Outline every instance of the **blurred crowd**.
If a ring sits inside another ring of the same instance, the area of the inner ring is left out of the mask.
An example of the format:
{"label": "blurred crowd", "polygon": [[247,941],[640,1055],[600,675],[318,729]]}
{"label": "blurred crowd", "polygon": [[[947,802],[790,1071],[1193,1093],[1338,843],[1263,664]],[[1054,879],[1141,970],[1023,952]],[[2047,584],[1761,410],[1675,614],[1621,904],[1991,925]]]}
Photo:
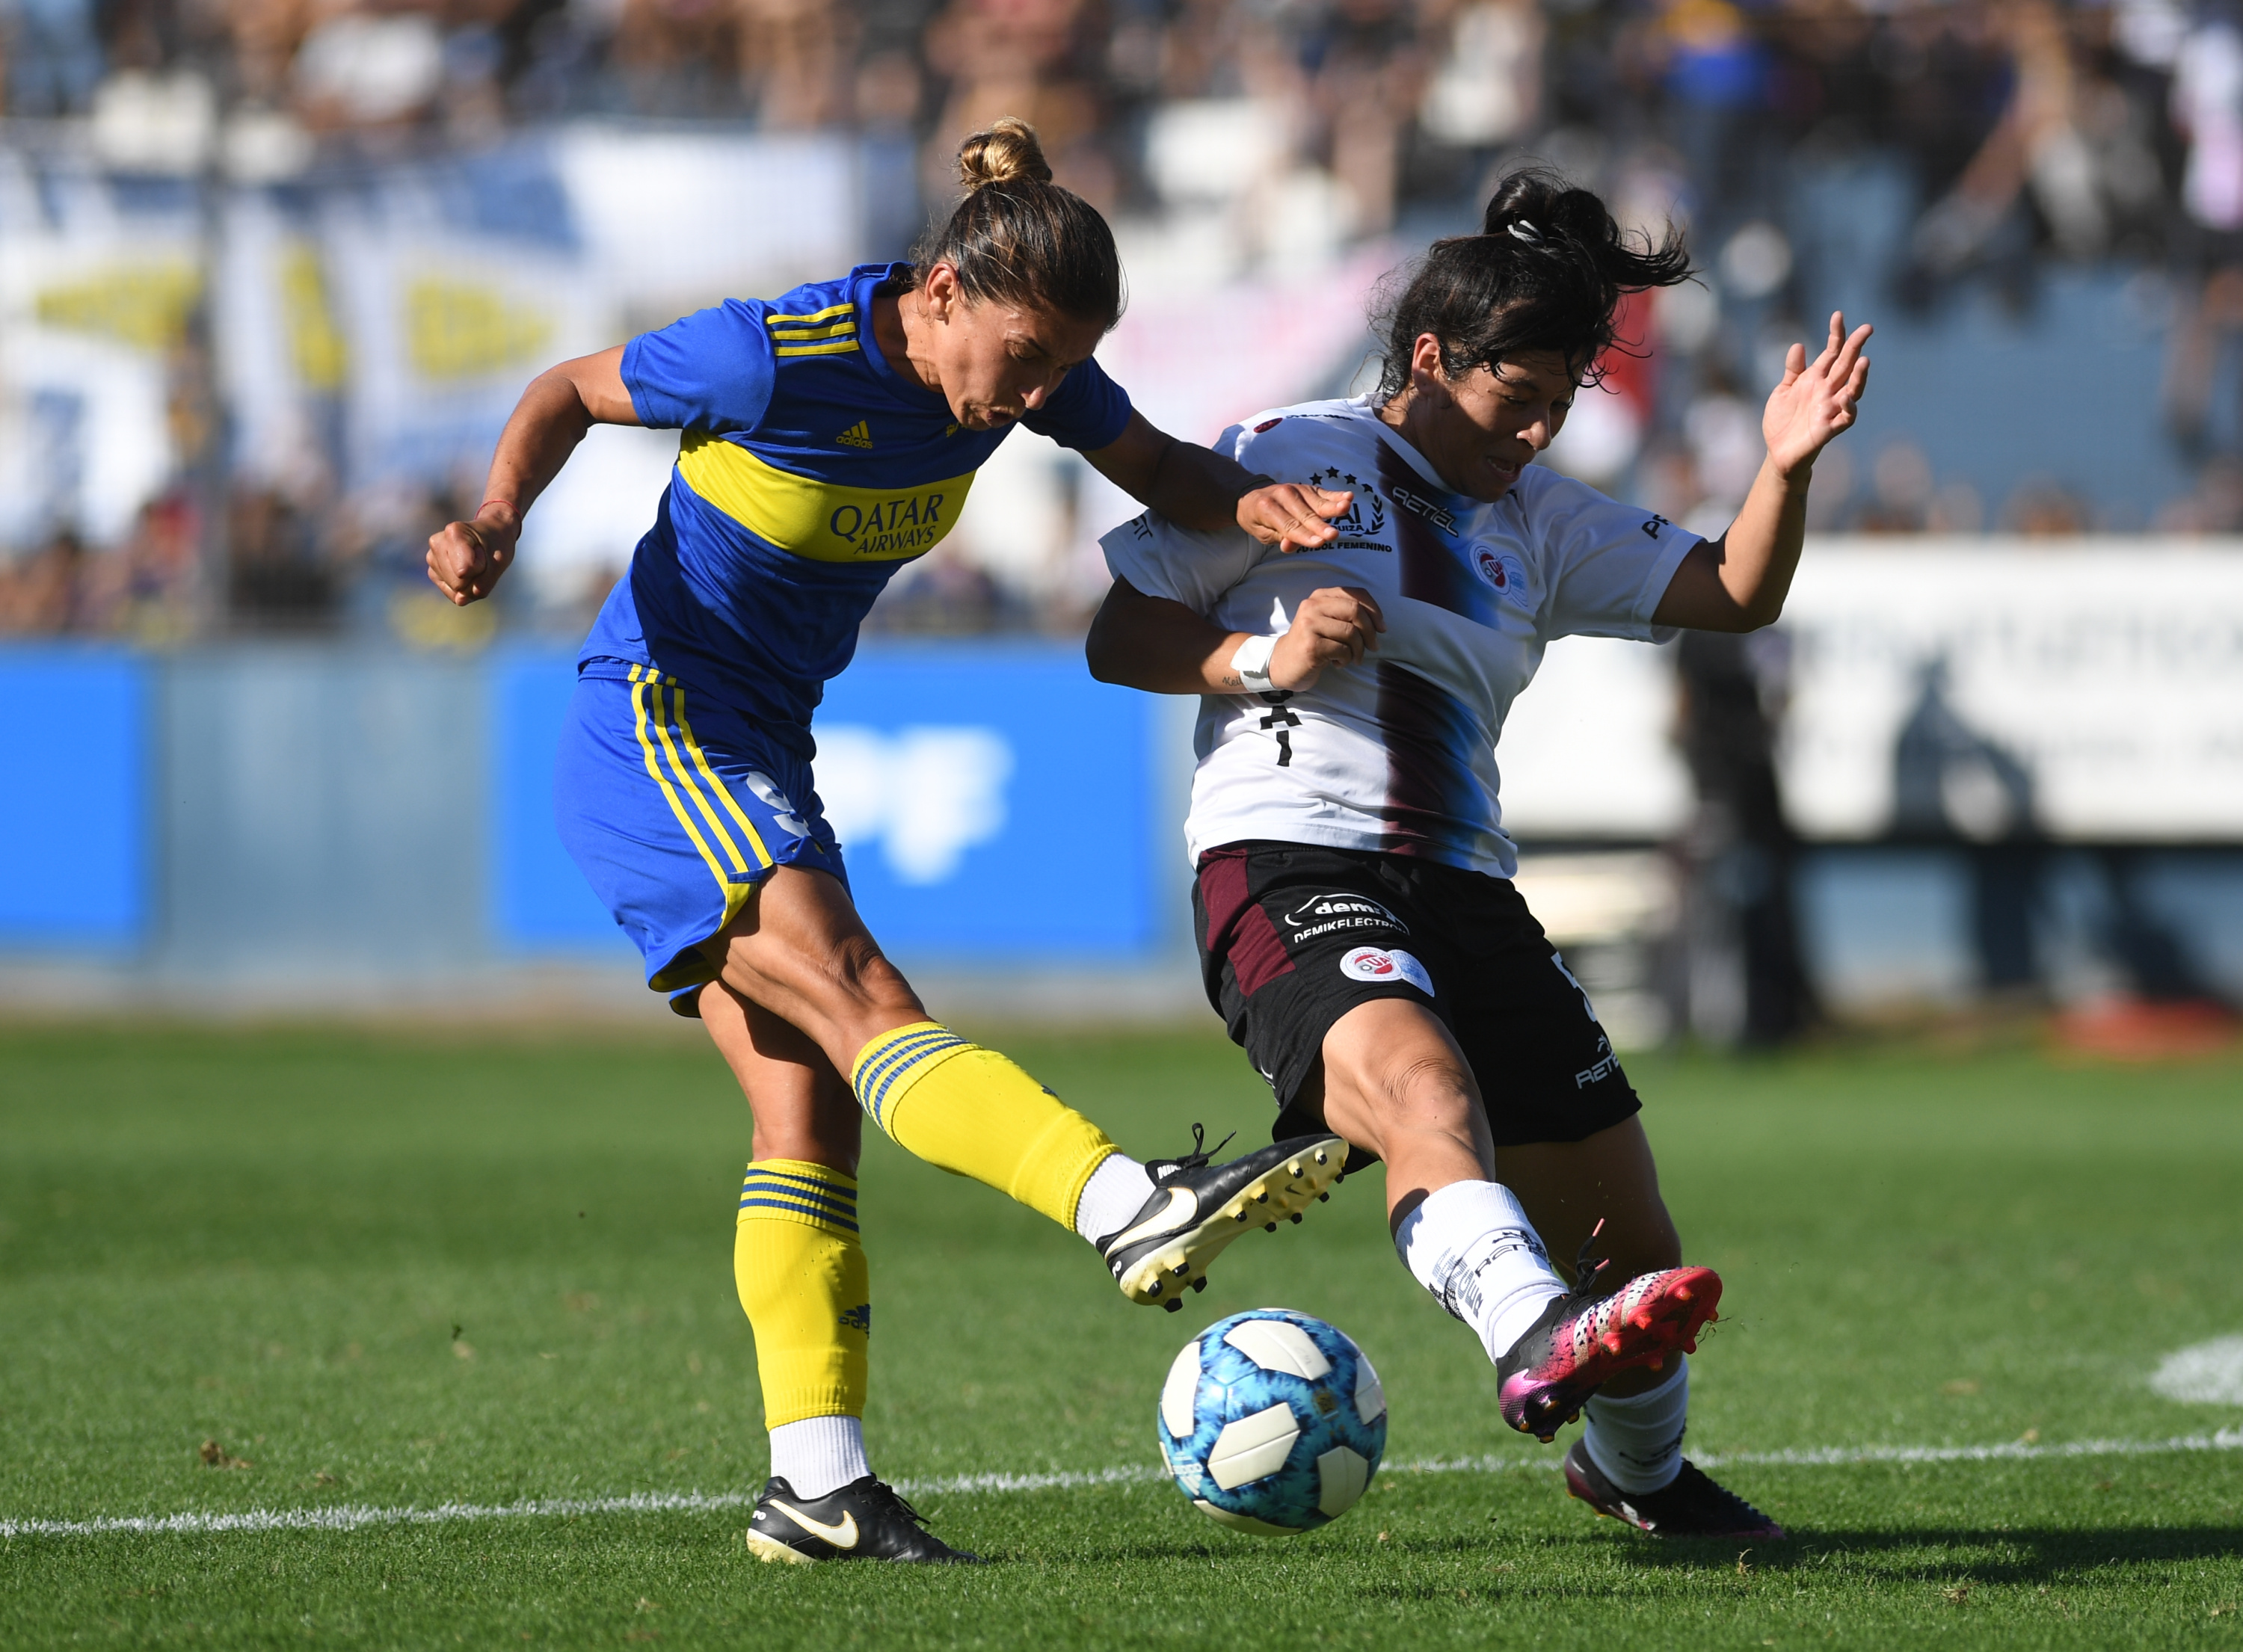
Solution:
{"label": "blurred crowd", "polygon": [[[1288,211],[1327,214],[1350,242],[1457,228],[1496,168],[1531,153],[1602,188],[1629,225],[1686,224],[1708,278],[1633,318],[1653,359],[1617,365],[1613,386],[1631,406],[1620,439],[1583,432],[1566,463],[1691,526],[1725,522],[1755,467],[1768,336],[1797,336],[1802,284],[1859,252],[1800,187],[1857,164],[1897,181],[1902,202],[1877,298],[1925,311],[1970,283],[2023,307],[2052,265],[2126,261],[2159,276],[2170,343],[2162,407],[2199,485],[2145,526],[2203,534],[2243,529],[2231,347],[2243,331],[2243,10],[2219,0],[0,0],[0,88],[14,131],[40,118],[76,118],[111,167],[273,182],[339,161],[470,147],[520,127],[583,116],[717,121],[771,131],[885,133],[922,200],[940,202],[957,137],[1006,112],[1037,124],[1063,180],[1124,222],[1174,211],[1175,174],[1231,167],[1246,147],[1263,171],[1316,185],[1276,196]],[[392,591],[415,535],[345,520],[294,520],[286,502],[202,477],[152,506],[118,553],[86,554],[67,524],[0,567],[0,631],[165,630],[187,606],[211,622],[332,623],[352,612],[351,581],[374,567]],[[2091,505],[2051,477],[1996,500],[1937,473],[1920,446],[1896,439],[1871,452],[1839,451],[1818,482],[1819,527],[1855,531],[2076,533],[2099,526]],[[987,577],[957,569],[922,582],[933,628],[982,624],[1003,605]]]}

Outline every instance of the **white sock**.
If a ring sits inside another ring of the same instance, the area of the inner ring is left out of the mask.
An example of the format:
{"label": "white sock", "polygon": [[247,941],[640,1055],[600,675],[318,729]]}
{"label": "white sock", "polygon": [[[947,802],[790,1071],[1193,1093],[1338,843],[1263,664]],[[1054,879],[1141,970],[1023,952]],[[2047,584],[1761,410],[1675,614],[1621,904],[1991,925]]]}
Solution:
{"label": "white sock", "polygon": [[1102,1161],[1094,1171],[1079,1199],[1074,1217],[1075,1232],[1093,1244],[1123,1229],[1157,1191],[1154,1180],[1142,1164],[1116,1151]]}
{"label": "white sock", "polygon": [[1672,1483],[1680,1472],[1688,1397],[1687,1360],[1679,1353],[1670,1360],[1671,1379],[1647,1393],[1619,1399],[1599,1393],[1585,1405],[1585,1447],[1598,1468],[1620,1490],[1640,1494],[1659,1490]]}
{"label": "white sock", "polygon": [[771,1476],[785,1480],[799,1499],[816,1500],[872,1473],[864,1443],[861,1420],[852,1415],[817,1416],[779,1426],[769,1431]]}
{"label": "white sock", "polygon": [[1478,1332],[1492,1361],[1499,1360],[1532,1324],[1550,1300],[1566,1293],[1567,1287],[1549,1265],[1546,1252],[1519,1202],[1508,1189],[1492,1181],[1453,1183],[1431,1193],[1400,1224],[1394,1239],[1404,1264],[1451,1313]]}

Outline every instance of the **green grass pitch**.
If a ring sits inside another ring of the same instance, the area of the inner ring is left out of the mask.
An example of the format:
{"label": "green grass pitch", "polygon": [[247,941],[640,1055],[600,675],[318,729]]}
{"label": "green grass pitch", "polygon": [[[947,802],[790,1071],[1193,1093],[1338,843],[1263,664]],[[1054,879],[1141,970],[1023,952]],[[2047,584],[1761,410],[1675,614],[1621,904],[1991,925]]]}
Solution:
{"label": "green grass pitch", "polygon": [[[1359,1508],[1321,1534],[1273,1541],[1216,1528],[1164,1483],[923,1495],[940,1534],[999,1562],[977,1570],[750,1564],[743,1508],[569,1514],[318,1530],[14,1534],[0,1541],[0,1645],[623,1647],[1072,1646],[2243,1646],[2243,1451],[1805,1465],[1741,1460],[1815,1448],[2163,1440],[2243,1426],[2243,1410],[2160,1400],[2144,1380],[2162,1353],[2243,1328],[2243,1064],[2069,1068],[2024,1049],[1958,1053],[1873,1045],[1748,1064],[1640,1058],[1631,1063],[1690,1254],[1726,1276],[1725,1318],[1695,1360],[1692,1448],[1795,1534],[1754,1552],[1647,1541],[1566,1499],[1549,1449],[1501,1431],[1477,1345],[1406,1279],[1385,1240],[1377,1173],[1349,1184],[1303,1227],[1243,1239],[1184,1315],[1127,1306],[1083,1246],[1000,1199],[872,1143],[862,1177],[875,1295],[871,1438],[883,1473],[924,1484],[976,1474],[1150,1467],[1158,1382],[1187,1333],[1236,1308],[1279,1302],[1332,1319],[1371,1353],[1391,1399],[1389,1465]],[[744,1110],[713,1054],[691,1038],[78,1030],[0,1031],[0,1521],[750,1491],[765,1467],[751,1340],[730,1277],[731,1212],[748,1140]],[[1261,1138],[1266,1093],[1220,1038],[1181,1034],[1014,1038],[1007,1047],[1143,1155],[1180,1151],[1194,1118]],[[1432,1473],[1407,1465],[1484,1456],[1496,1467]]]}

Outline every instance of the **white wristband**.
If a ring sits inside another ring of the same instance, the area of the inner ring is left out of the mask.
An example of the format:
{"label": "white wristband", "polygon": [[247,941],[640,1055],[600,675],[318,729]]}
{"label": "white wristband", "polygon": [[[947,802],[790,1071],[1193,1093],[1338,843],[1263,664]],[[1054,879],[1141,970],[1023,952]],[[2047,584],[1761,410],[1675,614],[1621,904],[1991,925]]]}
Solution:
{"label": "white wristband", "polygon": [[1270,664],[1277,638],[1270,635],[1254,635],[1247,638],[1234,653],[1230,663],[1249,691],[1262,692],[1270,689]]}

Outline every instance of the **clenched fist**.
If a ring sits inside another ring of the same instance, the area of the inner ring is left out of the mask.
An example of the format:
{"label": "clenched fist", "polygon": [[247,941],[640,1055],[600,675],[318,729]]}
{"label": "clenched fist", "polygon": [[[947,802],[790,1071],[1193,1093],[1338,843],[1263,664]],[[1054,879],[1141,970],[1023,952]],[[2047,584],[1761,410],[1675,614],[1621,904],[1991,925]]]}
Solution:
{"label": "clenched fist", "polygon": [[462,607],[489,595],[514,558],[521,525],[520,516],[511,503],[487,500],[473,521],[452,521],[429,538],[426,561],[429,578],[455,605]]}
{"label": "clenched fist", "polygon": [[1377,647],[1377,635],[1386,629],[1382,612],[1369,592],[1359,588],[1323,588],[1304,599],[1295,612],[1290,628],[1278,639],[1270,661],[1270,678],[1272,688],[1297,691],[1312,688],[1324,669],[1353,665]]}

